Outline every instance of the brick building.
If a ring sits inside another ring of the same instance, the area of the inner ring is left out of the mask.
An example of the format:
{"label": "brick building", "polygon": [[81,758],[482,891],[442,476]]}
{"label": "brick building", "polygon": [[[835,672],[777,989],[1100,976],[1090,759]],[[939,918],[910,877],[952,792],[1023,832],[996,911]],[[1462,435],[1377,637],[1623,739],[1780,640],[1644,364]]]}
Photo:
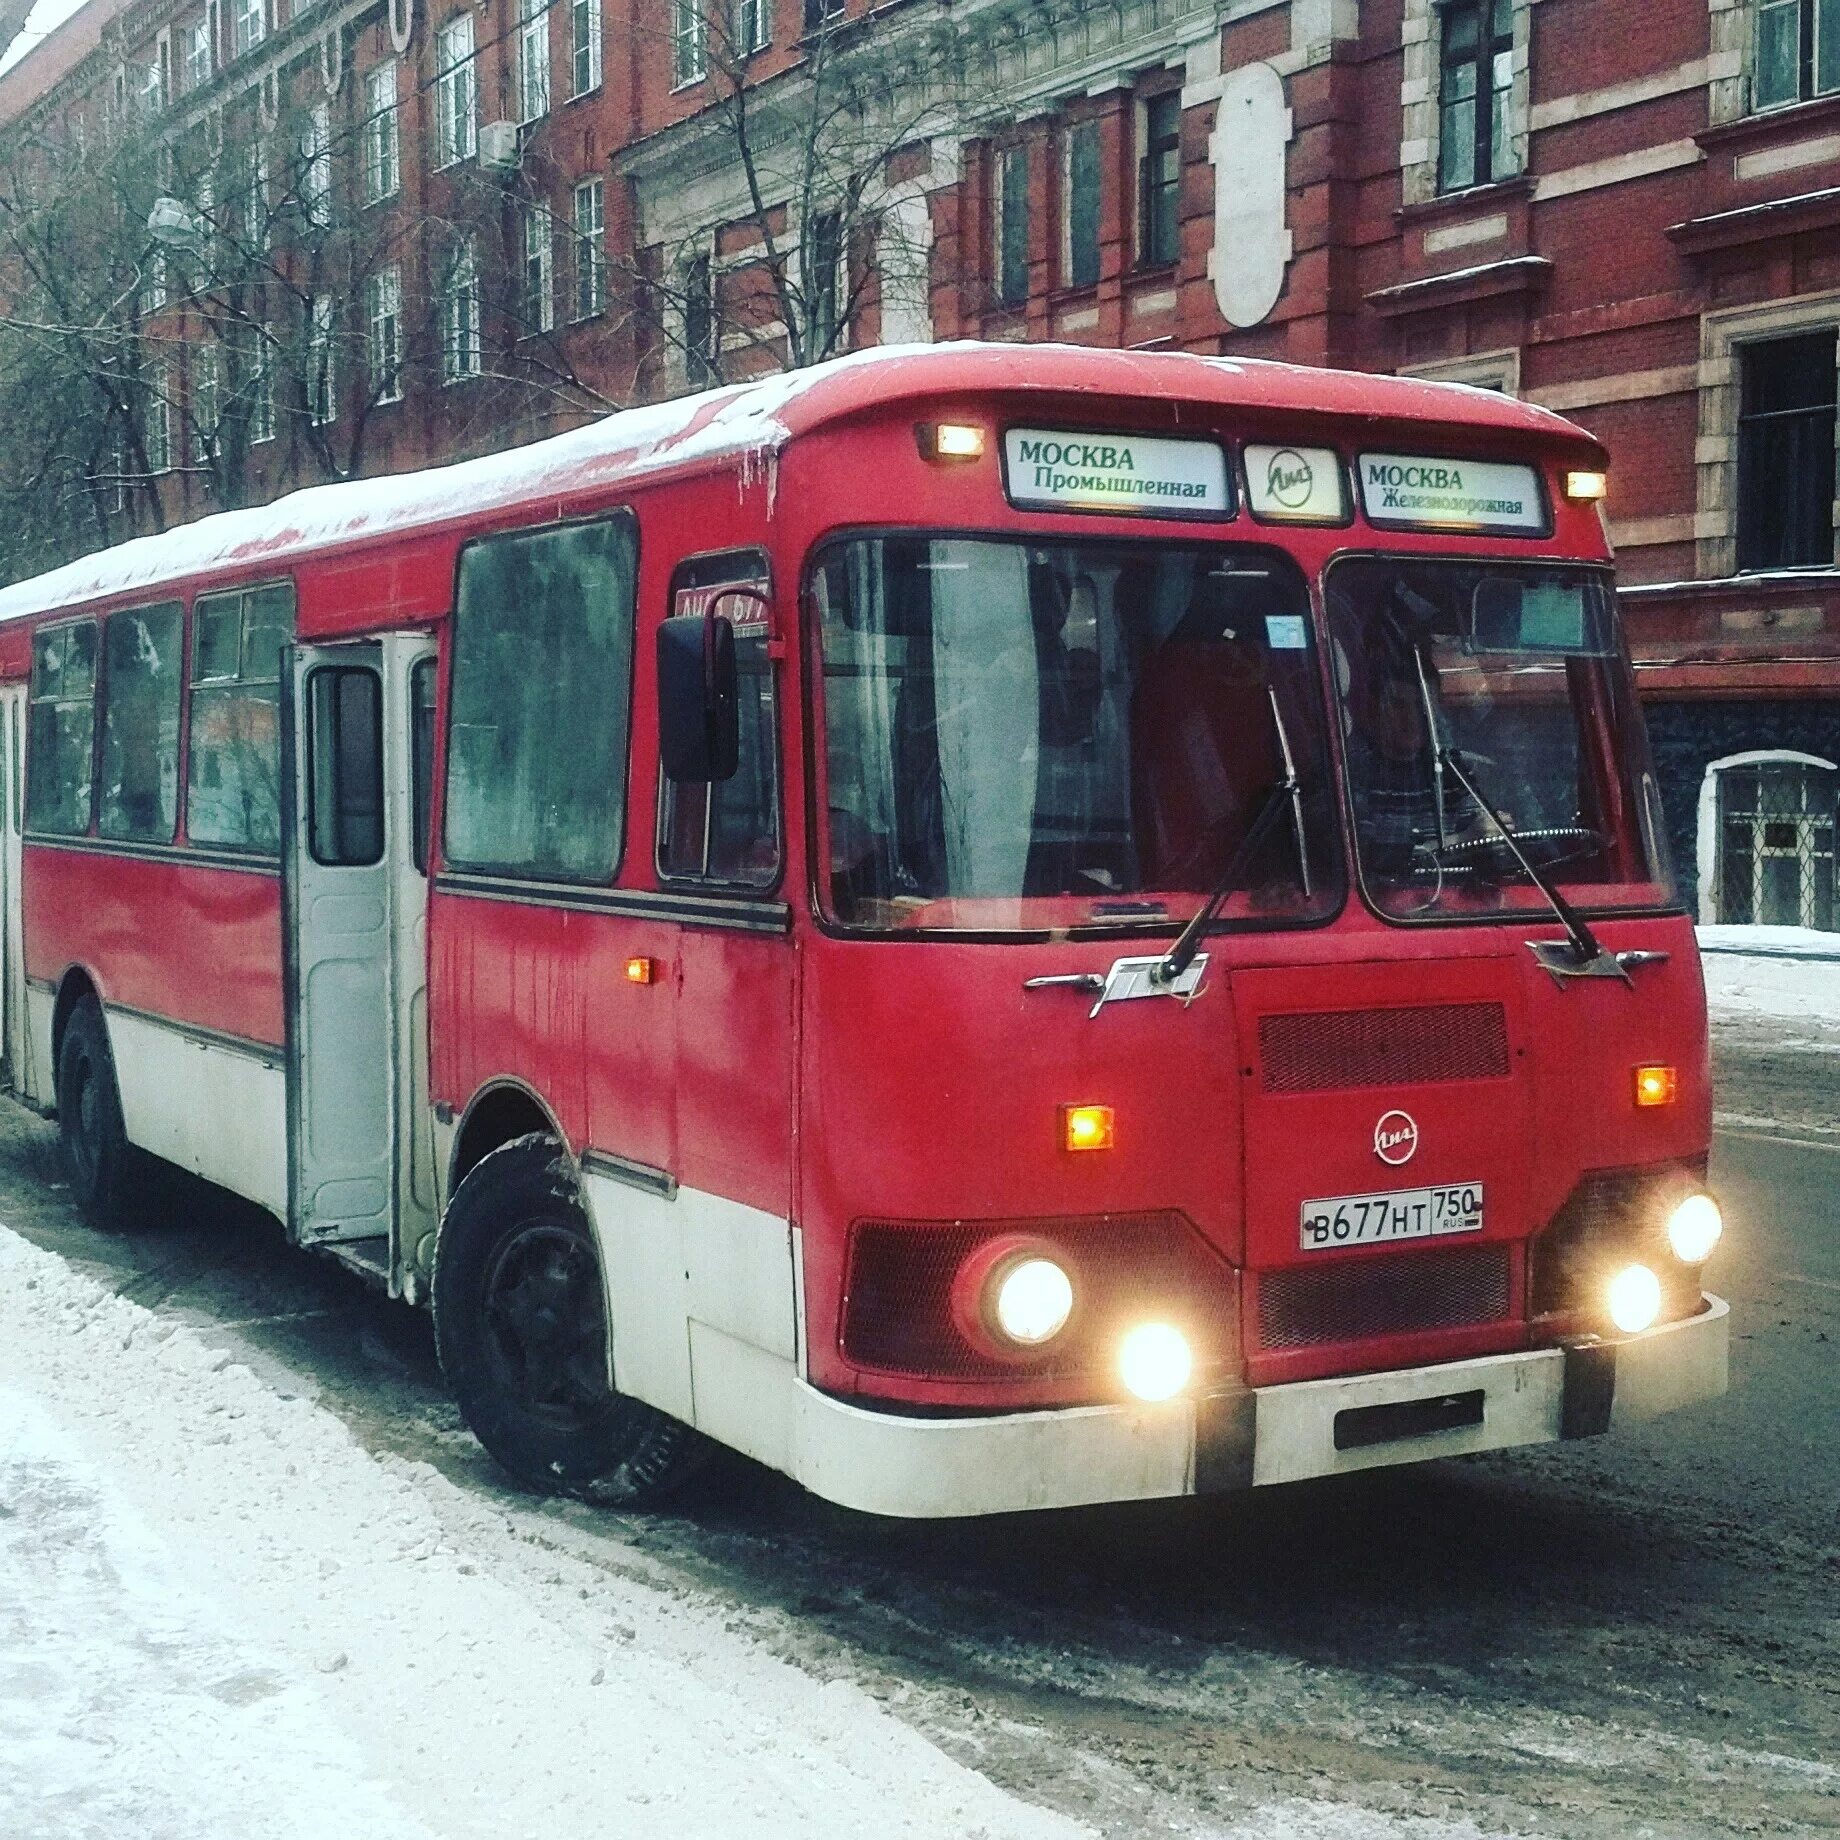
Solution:
{"label": "brick building", "polygon": [[[1609,513],[1682,876],[1708,918],[1796,920],[1832,927],[1840,742],[1840,572],[1836,572],[1836,376],[1840,371],[1840,0],[955,0],[95,0],[0,80],[0,122],[105,135],[134,105],[165,142],[249,111],[254,127],[306,119],[304,180],[325,220],[395,226],[323,308],[301,287],[301,430],[245,442],[251,492],[267,495],[312,476],[411,465],[527,438],[615,402],[662,395],[857,343],[981,335],[1221,352],[1421,375],[1509,390],[1584,422],[1614,454]],[[112,535],[146,519],[150,492],[175,516],[210,508],[213,475],[180,465],[175,434],[155,478],[109,485]],[[204,369],[202,399],[224,426],[262,410],[232,377]],[[189,369],[162,412],[193,423],[201,392]],[[199,315],[178,300],[165,308],[178,347]]]}

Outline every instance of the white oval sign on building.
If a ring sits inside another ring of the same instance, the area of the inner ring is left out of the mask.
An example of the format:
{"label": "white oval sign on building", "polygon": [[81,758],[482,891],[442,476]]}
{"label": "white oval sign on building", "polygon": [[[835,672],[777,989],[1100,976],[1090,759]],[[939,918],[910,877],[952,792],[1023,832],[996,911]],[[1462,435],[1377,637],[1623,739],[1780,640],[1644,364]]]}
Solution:
{"label": "white oval sign on building", "polygon": [[1231,326],[1246,327],[1262,323],[1280,298],[1291,253],[1291,239],[1285,223],[1287,149],[1293,128],[1281,78],[1269,64],[1255,62],[1224,77],[1210,152],[1216,175],[1215,234],[1210,266],[1220,311]]}

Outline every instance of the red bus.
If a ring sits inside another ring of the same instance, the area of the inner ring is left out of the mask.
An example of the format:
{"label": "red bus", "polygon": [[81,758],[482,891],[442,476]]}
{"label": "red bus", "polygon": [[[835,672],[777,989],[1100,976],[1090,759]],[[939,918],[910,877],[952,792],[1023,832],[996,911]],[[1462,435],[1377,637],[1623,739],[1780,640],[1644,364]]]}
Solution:
{"label": "red bus", "polygon": [[940,1516],[1207,1492],[1602,1432],[1724,1391],[1728,1313],[1700,1282],[1721,1218],[1705,1187],[1711,1121],[1705,1001],[1614,605],[1600,447],[1554,415],[1477,390],[1233,361],[1034,346],[884,351],[609,419],[525,449],[418,475],[319,488],[92,556],[0,595],[6,817],[4,1042],[18,1092],[59,1117],[78,1199],[106,1217],[151,1155],[199,1172],[432,1315],[441,1361],[469,1425],[516,1478],[600,1501],[646,1501],[722,1443],[849,1507]]}

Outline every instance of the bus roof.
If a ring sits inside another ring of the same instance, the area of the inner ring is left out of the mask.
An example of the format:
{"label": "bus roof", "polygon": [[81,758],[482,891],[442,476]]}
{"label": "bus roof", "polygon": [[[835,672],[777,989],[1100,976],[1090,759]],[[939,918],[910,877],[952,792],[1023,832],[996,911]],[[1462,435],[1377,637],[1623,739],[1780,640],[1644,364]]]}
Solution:
{"label": "bus roof", "polygon": [[816,367],[614,414],[530,445],[439,467],[304,488],[261,507],[219,513],[153,536],[137,538],[0,590],[0,622],[156,590],[219,571],[267,569],[310,554],[435,528],[522,505],[557,501],[679,467],[757,457],[765,467],[792,438],[858,413],[910,398],[1021,392],[1202,403],[1220,408],[1326,417],[1399,428],[1411,424],[1587,444],[1583,430],[1544,409],[1469,386],[1319,369],[1267,361],[1036,344],[953,342],[940,345],[873,348]]}

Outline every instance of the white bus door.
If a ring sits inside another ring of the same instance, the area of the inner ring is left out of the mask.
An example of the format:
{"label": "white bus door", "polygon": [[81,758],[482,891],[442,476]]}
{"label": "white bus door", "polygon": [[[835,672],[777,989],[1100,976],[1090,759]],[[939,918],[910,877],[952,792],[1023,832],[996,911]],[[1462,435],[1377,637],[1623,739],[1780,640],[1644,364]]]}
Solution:
{"label": "white bus door", "polygon": [[291,1232],[302,1243],[333,1243],[354,1262],[389,1283],[396,1272],[394,1235],[399,1143],[394,901],[395,858],[409,843],[385,790],[386,724],[407,723],[408,710],[386,698],[383,651],[376,643],[331,647],[294,646],[283,674],[283,891]]}
{"label": "white bus door", "polygon": [[31,1038],[26,1019],[22,887],[22,778],[26,708],[26,686],[17,685],[0,692],[0,955],[0,1051],[12,1090],[29,1097],[37,1090],[27,1063]]}

